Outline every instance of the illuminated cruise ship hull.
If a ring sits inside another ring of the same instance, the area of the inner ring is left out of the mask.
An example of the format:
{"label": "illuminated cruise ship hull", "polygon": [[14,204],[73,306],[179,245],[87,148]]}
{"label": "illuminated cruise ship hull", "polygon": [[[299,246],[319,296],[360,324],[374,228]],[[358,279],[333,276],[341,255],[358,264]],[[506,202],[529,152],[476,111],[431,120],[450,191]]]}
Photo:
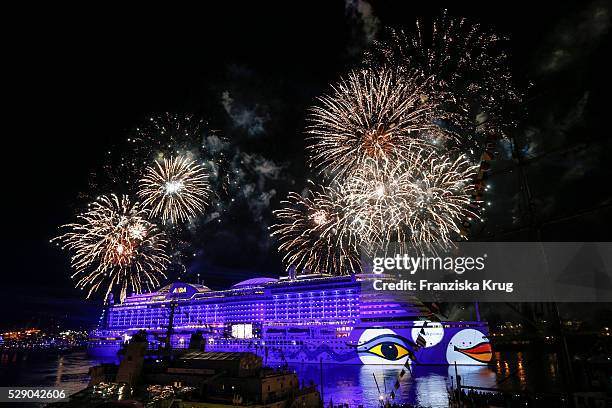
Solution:
{"label": "illuminated cruise ship hull", "polygon": [[295,279],[280,279],[260,278],[244,281],[227,290],[213,291],[202,285],[179,283],[169,285],[153,293],[131,296],[120,304],[111,304],[102,317],[99,328],[91,333],[89,347],[91,354],[115,354],[122,344],[139,330],[147,330],[151,349],[161,348],[168,340],[168,328],[171,327],[170,344],[175,348],[188,348],[192,333],[199,332],[203,335],[205,351],[247,351],[257,353],[268,363],[297,363],[404,364],[410,359],[418,364],[446,365],[455,363],[463,365],[480,365],[488,363],[492,357],[487,324],[483,322],[432,322],[432,314],[419,302],[394,299],[378,292],[364,290],[367,276],[335,277],[309,276]]}

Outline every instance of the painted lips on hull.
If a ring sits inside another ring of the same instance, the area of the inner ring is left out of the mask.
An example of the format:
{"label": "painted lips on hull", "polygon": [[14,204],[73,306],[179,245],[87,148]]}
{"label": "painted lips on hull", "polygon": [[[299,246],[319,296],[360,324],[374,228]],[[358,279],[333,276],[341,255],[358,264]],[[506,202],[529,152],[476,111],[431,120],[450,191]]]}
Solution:
{"label": "painted lips on hull", "polygon": [[492,348],[490,342],[482,342],[472,347],[462,349],[455,346],[454,350],[475,360],[482,363],[488,363],[492,358]]}

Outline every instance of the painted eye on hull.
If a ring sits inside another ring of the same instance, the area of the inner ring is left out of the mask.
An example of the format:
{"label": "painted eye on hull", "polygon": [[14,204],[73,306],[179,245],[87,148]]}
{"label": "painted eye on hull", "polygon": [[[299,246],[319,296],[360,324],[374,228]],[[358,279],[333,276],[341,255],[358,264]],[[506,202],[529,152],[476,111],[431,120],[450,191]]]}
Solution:
{"label": "painted eye on hull", "polygon": [[396,343],[387,341],[378,344],[367,350],[368,352],[389,360],[393,361],[398,360],[408,355],[409,351],[401,345]]}
{"label": "painted eye on hull", "polygon": [[360,359],[363,364],[404,364],[408,361],[414,361],[414,355],[413,351],[417,346],[410,340],[396,333],[389,329],[382,329],[376,328],[374,329],[366,329],[361,335],[359,339],[358,344],[354,345]]}

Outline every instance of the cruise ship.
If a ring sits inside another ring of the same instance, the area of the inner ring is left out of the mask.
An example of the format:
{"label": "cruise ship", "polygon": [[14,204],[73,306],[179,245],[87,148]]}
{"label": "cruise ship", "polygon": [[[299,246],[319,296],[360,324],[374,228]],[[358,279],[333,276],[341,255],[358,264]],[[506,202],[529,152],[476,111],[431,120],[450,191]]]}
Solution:
{"label": "cruise ship", "polygon": [[192,334],[200,332],[206,351],[248,351],[260,355],[266,364],[279,363],[409,364],[430,365],[485,365],[492,359],[492,350],[488,338],[487,322],[475,321],[438,321],[425,305],[418,301],[405,296],[401,298],[368,289],[372,275],[333,276],[317,275],[302,275],[277,279],[262,277],[245,280],[225,290],[213,290],[201,284],[173,283],[151,293],[132,295],[120,303],[109,302],[101,317],[99,327],[90,334],[89,351],[95,355],[114,353],[138,331],[146,330],[150,349],[188,348]]}

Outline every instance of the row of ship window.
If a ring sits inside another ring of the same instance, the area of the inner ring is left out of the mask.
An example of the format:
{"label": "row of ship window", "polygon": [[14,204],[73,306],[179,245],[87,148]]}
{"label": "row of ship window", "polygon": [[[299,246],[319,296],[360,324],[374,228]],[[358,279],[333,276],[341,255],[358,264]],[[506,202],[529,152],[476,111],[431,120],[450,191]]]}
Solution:
{"label": "row of ship window", "polygon": [[[323,316],[327,314],[349,314],[354,312],[358,309],[354,307],[331,306],[324,309],[302,308],[294,306],[290,308],[286,307],[274,307],[273,310],[267,310],[266,313],[247,313],[251,310],[245,310],[247,316],[259,315],[261,319],[265,316],[269,318],[273,316],[276,318],[283,315],[296,316]],[[175,315],[174,320],[179,322],[197,320],[203,318],[207,320],[220,318],[224,316],[225,318],[239,316],[245,316],[245,313],[240,313],[232,311],[226,311],[215,313],[207,313],[206,311],[198,310],[200,311],[186,312],[188,316],[180,315]],[[129,322],[142,320],[143,321],[166,319],[169,315],[165,313],[123,313],[111,315],[110,322]]]}
{"label": "row of ship window", "polygon": [[[177,309],[174,315],[179,315],[182,313],[189,313],[205,311],[209,313],[214,313],[220,310],[243,311],[259,313],[269,310],[274,307],[295,307],[296,305],[309,307],[321,305],[323,307],[328,305],[333,307],[344,306],[354,307],[359,306],[350,301],[344,302],[318,301],[315,300],[311,301],[296,302],[292,301],[280,301],[271,303],[265,308],[257,308],[248,305],[239,306],[225,305],[222,307],[205,305],[199,306],[194,306]],[[165,308],[155,307],[156,308],[138,309],[115,310],[110,314],[115,315],[127,315],[138,314],[155,315],[159,314],[168,315],[169,311]],[[373,307],[389,307],[387,304]]]}
{"label": "row of ship window", "polygon": [[[275,310],[268,311],[265,316],[269,318],[280,315],[298,315],[305,316],[312,315],[321,316],[331,314],[343,314],[355,312],[358,308],[344,308],[340,307],[336,308],[331,307],[324,310],[315,310],[295,308],[291,309],[285,308],[278,308]],[[202,318],[211,319],[225,317],[245,316],[245,314],[235,313],[224,313],[212,314],[208,314],[200,312],[196,312],[184,317],[182,316],[175,316],[173,321],[188,321],[197,318]],[[167,319],[167,315],[124,315],[122,316],[111,316],[110,320],[115,321],[136,320]],[[252,316],[253,314],[247,314],[246,315]]]}

